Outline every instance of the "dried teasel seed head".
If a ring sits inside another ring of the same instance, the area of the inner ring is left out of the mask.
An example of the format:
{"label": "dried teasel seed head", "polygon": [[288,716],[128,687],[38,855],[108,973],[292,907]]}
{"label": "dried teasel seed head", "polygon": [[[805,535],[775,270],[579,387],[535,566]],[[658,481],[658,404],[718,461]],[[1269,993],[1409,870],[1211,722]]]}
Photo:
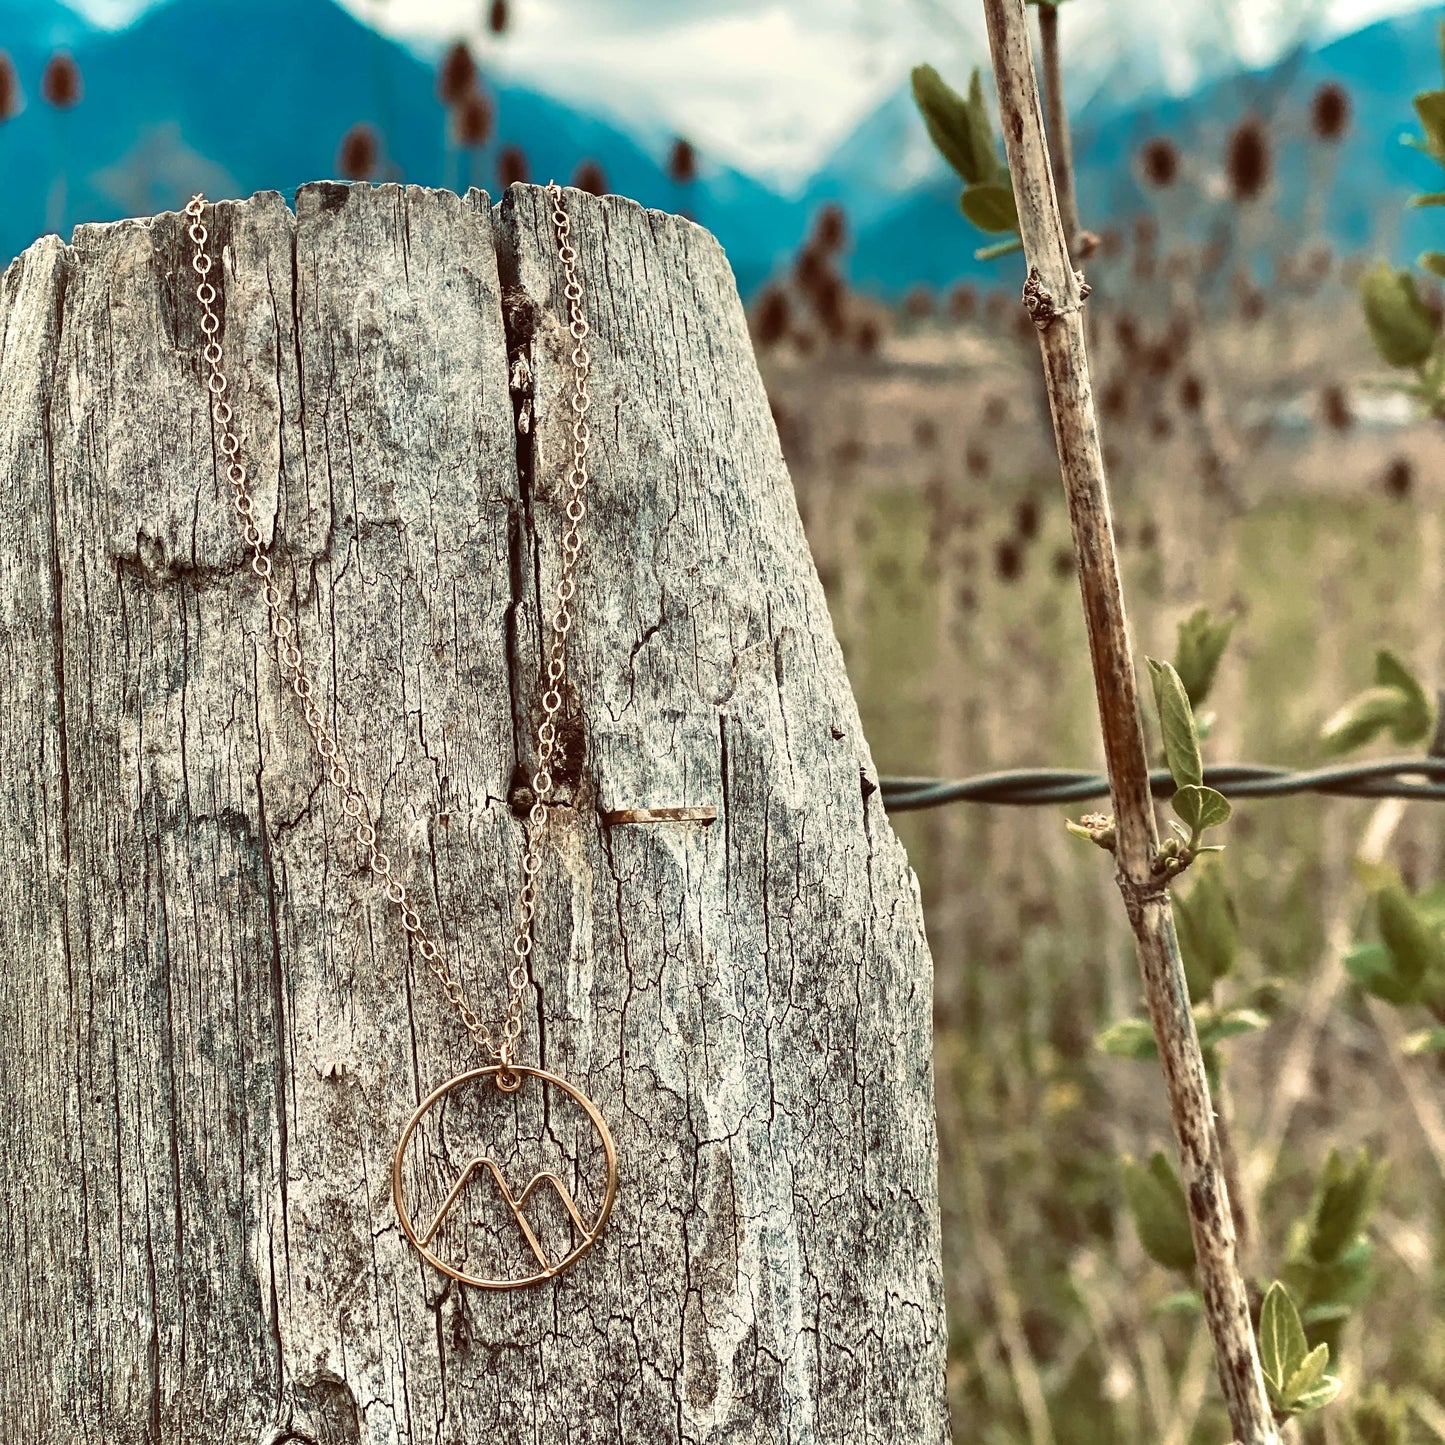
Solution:
{"label": "dried teasel seed head", "polygon": [[446,52],[438,69],[437,96],[445,106],[455,106],[474,88],[477,78],[477,68],[466,42],[457,41]]}
{"label": "dried teasel seed head", "polygon": [[0,123],[6,121],[19,110],[21,97],[17,76],[11,59],[6,51],[0,50]]}
{"label": "dried teasel seed head", "polygon": [[1019,538],[1025,542],[1031,541],[1038,535],[1040,524],[1040,509],[1038,500],[1033,495],[1027,495],[1019,500],[1015,507],[1015,529]]}
{"label": "dried teasel seed head", "polygon": [[510,145],[502,149],[497,159],[499,181],[503,189],[513,184],[526,183],[530,173],[525,153],[520,146]]}
{"label": "dried teasel seed head", "polygon": [[950,290],[948,298],[948,310],[950,318],[959,322],[966,322],[973,318],[977,310],[977,292],[975,287],[968,283],[958,283]]}
{"label": "dried teasel seed head", "polygon": [[845,300],[846,292],[842,278],[831,267],[825,271],[811,298],[814,311],[827,334],[834,340],[841,339],[846,330]]}
{"label": "dried teasel seed head", "polygon": [[1347,391],[1340,383],[1332,382],[1323,387],[1320,394],[1320,412],[1322,421],[1331,431],[1346,432],[1352,427],[1354,418]]}
{"label": "dried teasel seed head", "polygon": [[776,285],[766,287],[759,297],[754,309],[753,330],[756,344],[761,348],[770,348],[781,342],[787,334],[790,322],[790,307],[786,293]]}
{"label": "dried teasel seed head", "polygon": [[1348,92],[1337,82],[1326,82],[1315,91],[1310,107],[1310,119],[1312,132],[1321,141],[1332,143],[1342,140],[1350,126],[1352,106]]}
{"label": "dried teasel seed head", "polygon": [[475,88],[460,101],[453,111],[453,120],[456,139],[461,146],[472,149],[484,146],[493,134],[495,113],[491,100]]}
{"label": "dried teasel seed head", "polygon": [[369,124],[357,123],[348,130],[343,138],[338,152],[337,167],[341,175],[349,180],[369,181],[375,173],[379,150],[376,132]]}
{"label": "dried teasel seed head", "polygon": [[1381,480],[1382,488],[1386,495],[1397,500],[1403,500],[1410,496],[1415,478],[1415,468],[1411,460],[1405,455],[1396,455],[1387,465]]}
{"label": "dried teasel seed head", "polygon": [[934,295],[927,286],[919,285],[911,289],[907,294],[904,301],[904,312],[908,318],[919,321],[926,320],[934,314]]}
{"label": "dried teasel seed head", "polygon": [[1144,143],[1139,152],[1139,165],[1144,179],[1148,185],[1161,189],[1169,188],[1178,177],[1180,166],[1180,153],[1176,144],[1168,138],[1158,136]]}
{"label": "dried teasel seed head", "polygon": [[824,285],[832,266],[827,256],[815,242],[809,242],[799,252],[794,263],[793,274],[796,285],[808,296],[812,296]]}
{"label": "dried teasel seed head", "polygon": [[1247,203],[1259,197],[1269,184],[1272,172],[1271,144],[1263,121],[1257,116],[1247,116],[1232,130],[1226,145],[1226,171],[1234,198],[1241,203]]}
{"label": "dried teasel seed head", "polygon": [[493,35],[502,35],[508,30],[510,21],[509,5],[506,0],[491,0],[488,10],[487,19],[487,27]]}
{"label": "dried teasel seed head", "polygon": [[593,160],[585,160],[578,166],[571,183],[574,187],[599,197],[608,193],[608,187],[605,174],[600,164]]}
{"label": "dried teasel seed head", "polygon": [[697,178],[697,158],[695,149],[691,142],[679,136],[673,143],[669,153],[667,169],[670,179],[676,184],[686,186],[695,182]]}
{"label": "dried teasel seed head", "polygon": [[82,82],[80,70],[72,56],[67,52],[62,51],[54,54],[47,63],[42,76],[42,94],[47,103],[59,110],[69,109],[78,103],[82,96]]}
{"label": "dried teasel seed head", "polygon": [[814,222],[813,235],[815,243],[826,253],[835,253],[842,249],[846,242],[847,234],[846,216],[841,206],[835,203],[828,203],[821,208]]}

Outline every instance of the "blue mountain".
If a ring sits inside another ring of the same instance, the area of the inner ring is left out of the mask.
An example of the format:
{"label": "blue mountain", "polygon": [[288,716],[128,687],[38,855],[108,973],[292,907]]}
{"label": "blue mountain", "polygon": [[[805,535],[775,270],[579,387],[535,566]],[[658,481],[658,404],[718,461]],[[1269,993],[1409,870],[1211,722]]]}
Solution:
{"label": "blue mountain", "polygon": [[[1101,92],[1075,113],[1073,131],[1082,222],[1096,230],[1146,213],[1160,215],[1169,237],[1202,239],[1226,211],[1221,202],[1223,161],[1229,132],[1246,113],[1261,117],[1271,141],[1273,181],[1257,205],[1255,261],[1265,268],[1271,246],[1326,239],[1340,251],[1379,250],[1403,262],[1424,249],[1445,249],[1438,211],[1405,209],[1411,193],[1439,188],[1440,170],[1400,138],[1415,129],[1411,95],[1442,84],[1440,32],[1445,6],[1377,23],[1314,49],[1300,49],[1271,67],[1215,79],[1184,97],[1124,98]],[[941,286],[962,278],[1004,280],[1014,272],[971,259],[974,247],[987,240],[965,224],[958,210],[959,183],[930,149],[904,89],[866,118],[810,183],[810,197],[844,200],[856,178],[868,178],[868,200],[859,207],[850,278],[864,289],[895,295],[915,283]],[[1310,135],[1309,104],[1319,87],[1329,81],[1341,84],[1350,97],[1351,125],[1343,141],[1326,147]],[[1173,141],[1181,156],[1181,179],[1167,192],[1148,192],[1136,174],[1139,147],[1157,136]]]}
{"label": "blue mountain", "polygon": [[[194,189],[233,197],[334,174],[340,139],[358,121],[372,125],[383,140],[378,178],[496,190],[496,155],[505,144],[523,148],[534,179],[569,179],[583,159],[599,162],[611,188],[653,206],[688,212],[720,236],[745,295],[788,262],[821,204],[837,200],[847,212],[854,239],[848,267],[855,285],[894,297],[916,284],[1013,274],[971,260],[978,238],[958,215],[956,182],[932,151],[904,86],[855,128],[799,194],[785,197],[752,178],[703,158],[699,181],[681,188],[666,176],[660,129],[643,142],[625,128],[494,73],[483,77],[497,113],[496,138],[476,156],[449,145],[432,64],[362,24],[331,0],[167,0],[121,31],[96,31],[60,0],[0,0],[0,46],[15,63],[26,104],[0,131],[0,266],[43,231],[180,206]],[[1273,141],[1275,178],[1257,230],[1302,239],[1319,232],[1343,251],[1375,246],[1403,259],[1442,241],[1430,235],[1439,211],[1404,211],[1406,197],[1437,180],[1431,163],[1398,142],[1411,123],[1410,94],[1441,83],[1438,32],[1443,5],[1296,52],[1267,71],[1237,73],[1178,98],[1101,91],[1078,109],[1074,125],[1082,213],[1095,229],[1158,210],[1174,232],[1202,236],[1219,213],[1218,172],[1228,130],[1248,110],[1265,115]],[[1348,138],[1328,151],[1308,134],[1308,102],[1318,85],[1331,79],[1345,85],[1354,112]],[[1142,190],[1134,163],[1141,143],[1157,135],[1171,139],[1185,158],[1185,178],[1163,197]],[[40,74],[48,56],[62,47],[73,53],[84,77],[82,104],[60,114],[40,100]]]}
{"label": "blue mountain", "polygon": [[[368,122],[382,137],[383,159],[378,178],[463,188],[474,183],[496,192],[496,157],[505,144],[522,146],[534,180],[569,179],[583,160],[598,161],[611,188],[654,206],[687,211],[716,232],[737,259],[740,284],[751,288],[776,258],[757,239],[776,235],[779,252],[795,240],[795,207],[738,171],[704,162],[699,183],[683,188],[669,180],[662,162],[617,127],[500,76],[483,77],[498,114],[496,138],[475,157],[448,144],[444,112],[436,98],[434,69],[404,47],[374,32],[330,0],[173,0],[146,12],[126,30],[91,30],[57,0],[0,0],[0,46],[14,59],[27,104],[0,131],[0,192],[10,200],[0,215],[0,265],[44,231],[181,206],[194,189],[232,197],[271,187],[287,194],[303,181],[335,174],[339,143],[353,123]],[[43,61],[57,46],[71,49],[83,74],[84,100],[70,112],[56,113],[39,98]]]}

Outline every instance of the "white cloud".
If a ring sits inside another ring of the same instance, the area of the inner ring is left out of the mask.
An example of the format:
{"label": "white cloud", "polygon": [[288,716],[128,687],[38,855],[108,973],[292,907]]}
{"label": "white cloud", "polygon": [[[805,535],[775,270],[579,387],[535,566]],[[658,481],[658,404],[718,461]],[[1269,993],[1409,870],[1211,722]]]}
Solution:
{"label": "white cloud", "polygon": [[[780,182],[801,178],[923,58],[956,75],[987,56],[980,6],[970,0],[512,0],[513,26],[500,40],[483,33],[484,0],[339,0],[360,19],[419,48],[433,50],[466,35],[486,63],[551,94],[616,116],[646,135],[685,134],[711,156]],[[1428,0],[1095,0],[1065,8],[1065,34],[1078,74],[1096,83],[1121,70],[1137,83],[1190,86],[1200,71],[1231,56],[1259,64],[1305,30],[1342,30]],[[75,8],[106,24],[123,23],[148,0],[68,0]]]}
{"label": "white cloud", "polygon": [[[514,28],[500,42],[479,33],[484,6],[477,0],[342,0],[355,12],[392,33],[435,46],[465,33],[509,73],[562,97],[607,111],[645,130],[684,133],[713,156],[780,182],[801,177],[922,58],[956,74],[987,55],[980,8],[963,0],[513,0]],[[1080,71],[1096,79],[1122,68],[1135,79],[1178,89],[1192,85],[1201,71],[1232,57],[1262,63],[1303,31],[1344,29],[1427,0],[1166,0],[1100,0],[1067,7],[1064,21]]]}

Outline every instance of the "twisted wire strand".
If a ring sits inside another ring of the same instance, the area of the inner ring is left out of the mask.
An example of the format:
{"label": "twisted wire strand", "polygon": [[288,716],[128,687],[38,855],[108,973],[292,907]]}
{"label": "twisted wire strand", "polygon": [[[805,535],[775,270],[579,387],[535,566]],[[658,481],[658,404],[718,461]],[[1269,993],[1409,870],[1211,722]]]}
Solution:
{"label": "twisted wire strand", "polygon": [[[1333,796],[1445,800],[1445,757],[1391,759],[1299,769],[1253,764],[1227,764],[1206,768],[1204,782],[1234,800],[1246,797],[1277,797],[1311,793]],[[1097,771],[1045,768],[998,771],[956,780],[922,777],[890,776],[879,779],[883,801],[889,812],[913,811],[965,802],[1020,806],[1037,806],[1061,804],[1109,796],[1108,778]],[[1168,770],[1158,768],[1150,773],[1151,790],[1156,799],[1167,800],[1176,789]]]}

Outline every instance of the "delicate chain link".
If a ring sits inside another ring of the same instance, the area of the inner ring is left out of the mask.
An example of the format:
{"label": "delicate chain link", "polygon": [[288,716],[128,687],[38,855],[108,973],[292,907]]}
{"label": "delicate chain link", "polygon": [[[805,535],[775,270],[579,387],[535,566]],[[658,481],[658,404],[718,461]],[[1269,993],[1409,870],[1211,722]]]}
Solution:
{"label": "delicate chain link", "polygon": [[547,189],[565,283],[573,373],[570,403],[572,453],[568,471],[561,569],[551,621],[552,639],[541,677],[543,718],[537,730],[533,798],[522,865],[522,886],[508,978],[509,996],[504,1021],[496,1032],[473,1009],[459,980],[451,973],[439,943],[428,933],[405,885],[394,875],[392,860],[379,846],[366,802],[338,740],[316,700],[314,687],[274,579],[272,563],[255,517],[254,497],[228,399],[215,286],[207,279],[213,263],[205,248],[209,233],[202,220],[206,203],[203,194],[194,195],[185,209],[194,250],[191,266],[200,279],[195,294],[202,309],[201,328],[207,339],[202,356],[210,371],[206,382],[236,513],[267,610],[282,673],[301,703],[307,725],[329,782],[342,796],[342,811],[365,852],[371,871],[400,912],[403,926],[472,1036],[507,1071],[516,1061],[524,996],[529,986],[541,838],[553,804],[554,768],[562,757],[557,724],[567,672],[567,638],[571,627],[576,568],[582,549],[580,525],[587,512],[583,495],[588,484],[590,355],[584,342],[589,330],[561,188],[553,181]]}

